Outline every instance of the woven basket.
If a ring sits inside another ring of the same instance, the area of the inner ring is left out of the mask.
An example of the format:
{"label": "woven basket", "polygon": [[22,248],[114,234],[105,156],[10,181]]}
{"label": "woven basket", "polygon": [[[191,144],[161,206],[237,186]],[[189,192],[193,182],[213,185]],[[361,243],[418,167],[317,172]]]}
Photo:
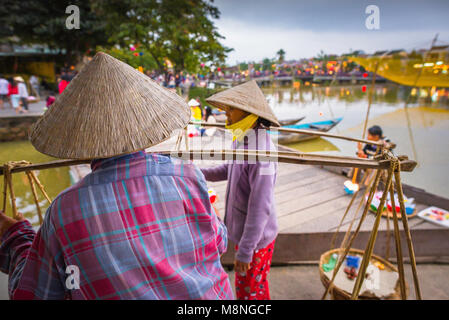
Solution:
{"label": "woven basket", "polygon": [[[332,254],[336,253],[338,254],[343,253],[341,248],[337,248],[326,252],[321,255],[319,265],[320,278],[322,283],[327,290],[330,280],[325,274],[322,266],[328,262]],[[339,288],[334,285],[330,291],[331,296],[333,300],[351,300],[351,293]],[[398,272],[397,268],[389,262],[375,255],[372,255],[371,262],[375,262],[377,261],[385,265],[385,269],[388,270]],[[399,300],[401,299],[399,278],[396,284],[394,293],[386,297],[381,298],[384,300]],[[380,300],[380,298],[373,296],[369,295],[361,295],[357,298],[360,300]],[[364,251],[356,249],[351,248],[348,253],[350,255],[363,255]],[[408,296],[408,291],[409,291],[407,283],[406,284],[406,296]]]}

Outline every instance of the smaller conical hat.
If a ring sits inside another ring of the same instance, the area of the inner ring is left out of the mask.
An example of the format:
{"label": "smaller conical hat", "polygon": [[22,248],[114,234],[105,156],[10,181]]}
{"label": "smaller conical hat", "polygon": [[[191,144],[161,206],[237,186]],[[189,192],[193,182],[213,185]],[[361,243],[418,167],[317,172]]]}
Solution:
{"label": "smaller conical hat", "polygon": [[30,133],[30,141],[37,150],[53,157],[69,159],[89,159],[106,158],[141,150],[162,142],[171,136],[174,130],[184,128],[190,120],[190,109],[182,97],[166,89],[132,67],[100,51],[95,56],[70,83],[54,103],[33,126]]}
{"label": "smaller conical hat", "polygon": [[273,126],[280,126],[279,122],[270,107],[263,93],[254,79],[245,83],[217,93],[206,99],[207,102],[214,106],[222,109],[228,107],[238,108],[239,109],[259,116],[271,122]]}
{"label": "smaller conical hat", "polygon": [[199,106],[200,104],[197,100],[193,99],[191,99],[188,103],[189,106],[192,107]]}

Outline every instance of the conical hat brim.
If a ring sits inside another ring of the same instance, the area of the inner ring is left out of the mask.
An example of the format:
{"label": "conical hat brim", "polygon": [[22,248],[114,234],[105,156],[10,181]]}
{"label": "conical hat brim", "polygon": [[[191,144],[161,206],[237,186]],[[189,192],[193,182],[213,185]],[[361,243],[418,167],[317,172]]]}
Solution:
{"label": "conical hat brim", "polygon": [[217,93],[206,99],[207,102],[218,108],[225,109],[228,107],[232,107],[257,115],[271,122],[273,126],[280,126],[279,122],[270,107],[263,93],[254,79],[245,83],[223,91]]}
{"label": "conical hat brim", "polygon": [[192,107],[197,106],[201,105],[200,104],[199,102],[194,99],[191,99],[188,103],[188,105]]}
{"label": "conical hat brim", "polygon": [[99,52],[81,71],[70,83],[62,93],[39,120],[33,126],[30,133],[30,141],[37,150],[45,154],[58,158],[69,159],[87,159],[106,158],[141,150],[159,143],[169,138],[175,129],[182,129],[187,125],[190,118],[190,109],[185,101],[178,95],[164,88],[134,68],[104,53]]}

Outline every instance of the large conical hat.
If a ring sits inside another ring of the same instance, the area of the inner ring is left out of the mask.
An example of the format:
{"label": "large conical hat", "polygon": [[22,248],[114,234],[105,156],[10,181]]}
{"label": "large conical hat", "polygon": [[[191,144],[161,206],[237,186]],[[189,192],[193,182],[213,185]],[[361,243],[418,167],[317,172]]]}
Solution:
{"label": "large conical hat", "polygon": [[263,93],[254,79],[245,83],[223,91],[217,93],[206,99],[207,102],[214,106],[219,108],[234,107],[259,116],[271,122],[275,126],[280,126],[279,122],[270,107]]}
{"label": "large conical hat", "polygon": [[95,56],[70,83],[63,92],[36,123],[31,130],[30,137],[31,142],[38,151],[58,158],[73,159],[86,159],[105,158],[128,153],[146,148],[159,143],[170,137],[174,130],[184,128],[190,119],[190,109],[185,101],[178,95],[164,88],[134,68],[100,51]]}

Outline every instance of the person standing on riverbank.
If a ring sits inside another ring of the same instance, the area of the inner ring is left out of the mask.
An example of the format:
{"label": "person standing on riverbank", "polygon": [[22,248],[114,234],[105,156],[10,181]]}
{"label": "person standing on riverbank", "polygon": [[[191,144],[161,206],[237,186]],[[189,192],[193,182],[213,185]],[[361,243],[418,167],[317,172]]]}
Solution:
{"label": "person standing on riverbank", "polygon": [[[32,75],[29,80],[29,82],[31,86],[35,92],[35,96],[36,94],[39,98],[40,96],[39,80],[38,77],[34,75]],[[33,93],[32,94],[33,96]]]}
{"label": "person standing on riverbank", "polygon": [[20,97],[18,89],[18,84],[14,78],[9,79],[8,92],[8,96],[10,100],[12,106],[16,113],[17,114],[23,113],[26,111],[23,111],[20,102]]}
{"label": "person standing on riverbank", "polygon": [[28,97],[29,97],[27,88],[24,80],[22,77],[19,76],[14,78],[14,80],[18,82],[18,93],[20,100],[21,105],[22,105],[25,110],[26,114],[28,111]]}
{"label": "person standing on riverbank", "polygon": [[[56,197],[48,209],[42,225],[36,235],[28,220],[14,220],[0,213],[0,271],[9,274],[9,292],[12,299],[231,299],[233,295],[228,276],[221,265],[220,258],[227,248],[227,230],[217,217],[210,203],[206,181],[198,168],[190,162],[176,161],[167,155],[144,153],[145,149],[169,138],[175,130],[182,130],[190,120],[190,109],[182,98],[159,85],[130,66],[106,54],[100,52],[92,59],[33,127],[30,134],[30,141],[38,151],[57,158],[90,159],[92,172]],[[66,279],[71,270],[78,270],[78,278],[68,285]],[[98,84],[93,87],[87,83]]]}
{"label": "person standing on riverbank", "polygon": [[1,74],[0,76],[0,109],[1,111],[4,107],[4,103],[8,101],[8,82]]}
{"label": "person standing on riverbank", "polygon": [[[270,269],[271,261],[278,229],[274,197],[274,190],[277,172],[277,163],[248,160],[243,162],[237,161],[215,167],[202,169],[206,180],[213,181],[228,180],[226,195],[225,223],[228,229],[229,239],[236,243],[235,268],[235,284],[237,298],[241,300],[270,300],[269,287],[267,277]],[[280,125],[257,84],[254,80],[218,93],[205,100],[210,104],[225,110],[227,117],[226,127],[233,133],[233,149],[268,150],[277,150],[266,129],[271,125],[278,126]]]}

